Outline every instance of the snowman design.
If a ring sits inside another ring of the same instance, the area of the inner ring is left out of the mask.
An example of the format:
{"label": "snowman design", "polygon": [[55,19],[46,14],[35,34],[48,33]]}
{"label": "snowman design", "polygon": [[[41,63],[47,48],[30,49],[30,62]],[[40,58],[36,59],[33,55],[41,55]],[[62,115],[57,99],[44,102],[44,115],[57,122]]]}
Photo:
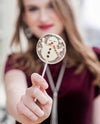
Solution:
{"label": "snowman design", "polygon": [[41,41],[42,48],[41,49],[41,55],[44,60],[49,61],[54,61],[58,58],[61,58],[62,57],[61,53],[63,52],[64,47],[62,41],[53,36],[48,38],[43,38]]}

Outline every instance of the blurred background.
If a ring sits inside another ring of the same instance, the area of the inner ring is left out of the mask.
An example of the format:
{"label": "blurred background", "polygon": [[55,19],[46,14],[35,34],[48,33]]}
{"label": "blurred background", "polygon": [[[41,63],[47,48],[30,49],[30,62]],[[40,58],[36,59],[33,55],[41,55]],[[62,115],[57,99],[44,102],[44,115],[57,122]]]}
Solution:
{"label": "blurred background", "polygon": [[[11,52],[9,48],[13,32],[14,32],[14,26],[16,17],[18,13],[16,2],[16,0],[0,0],[0,124],[14,124],[14,119],[10,116],[8,114],[6,110],[6,99],[4,85],[3,73],[4,71],[4,66],[6,59],[7,55]],[[77,12],[77,17],[79,21],[78,22],[81,27],[80,29],[83,34],[84,37],[85,35],[85,42],[93,46],[97,46],[100,47],[100,14],[99,16],[100,9],[99,4],[100,6],[100,0],[72,0],[75,8]]]}

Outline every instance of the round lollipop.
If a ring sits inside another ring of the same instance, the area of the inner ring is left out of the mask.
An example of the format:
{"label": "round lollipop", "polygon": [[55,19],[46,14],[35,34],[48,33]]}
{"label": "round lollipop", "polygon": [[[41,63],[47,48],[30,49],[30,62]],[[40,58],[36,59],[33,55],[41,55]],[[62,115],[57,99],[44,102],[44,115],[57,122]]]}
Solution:
{"label": "round lollipop", "polygon": [[45,64],[44,70],[43,71],[42,76],[44,76],[46,70],[47,64],[55,64],[61,61],[64,57],[66,53],[66,46],[64,40],[58,35],[52,33],[48,33],[50,34],[47,34],[40,38],[37,44],[36,51],[37,49],[37,55],[39,56],[40,60],[44,62]]}

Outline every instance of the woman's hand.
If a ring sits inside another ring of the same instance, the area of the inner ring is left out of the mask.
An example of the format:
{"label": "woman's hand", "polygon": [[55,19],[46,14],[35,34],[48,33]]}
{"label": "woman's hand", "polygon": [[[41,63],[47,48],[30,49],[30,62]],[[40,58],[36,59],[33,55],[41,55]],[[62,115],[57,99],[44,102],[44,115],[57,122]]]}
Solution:
{"label": "woman's hand", "polygon": [[[42,78],[39,74],[35,73],[33,74],[32,74],[31,78],[33,86],[29,88],[26,89],[26,94],[22,96],[18,104],[17,105],[18,116],[20,117],[19,119],[21,123],[26,124],[38,124],[45,120],[47,118],[48,118],[51,112],[52,103],[52,99],[48,95],[45,90],[48,88],[48,85],[44,78]],[[34,100],[36,97],[36,101]]]}

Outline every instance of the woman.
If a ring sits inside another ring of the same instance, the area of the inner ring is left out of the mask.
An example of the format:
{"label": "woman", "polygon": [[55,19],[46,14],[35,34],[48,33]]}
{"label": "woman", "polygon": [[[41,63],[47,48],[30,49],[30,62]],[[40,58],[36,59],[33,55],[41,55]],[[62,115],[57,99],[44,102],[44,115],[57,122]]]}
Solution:
{"label": "woman", "polygon": [[[91,46],[86,46],[78,30],[74,14],[72,7],[72,4],[70,0],[39,0],[41,1],[35,0],[18,0],[19,10],[19,15],[17,20],[15,33],[11,45],[16,45],[21,46],[20,31],[22,28],[24,32],[28,41],[28,47],[26,52],[22,52],[22,48],[19,53],[11,54],[8,58],[5,68],[5,83],[7,98],[7,109],[10,114],[17,120],[16,124],[39,124],[37,123],[49,124],[51,120],[51,123],[54,124],[58,123],[61,124],[91,124],[91,117],[93,114],[92,121],[93,124],[99,124],[100,120],[98,116],[100,112],[100,108],[98,103],[100,102],[99,90],[100,82],[100,49],[94,48],[89,47]],[[36,51],[36,46],[38,39],[47,33],[54,33],[60,35],[64,40],[66,44],[67,49],[67,53],[65,58],[66,66],[63,62],[53,65],[49,65],[49,71],[52,75],[47,72],[44,78],[40,76],[43,69],[42,63],[37,56]],[[52,102],[51,96],[55,95],[50,84],[49,75],[52,78],[56,86],[57,79],[59,78],[60,71],[63,65],[65,65],[65,69],[63,75],[61,72],[62,78],[61,83],[59,88],[57,92],[58,96],[58,121],[56,117],[56,122],[54,123],[52,121],[56,115],[52,117],[49,116],[51,112]],[[92,115],[91,114],[93,101],[94,105]],[[40,89],[37,87],[40,86]],[[38,99],[35,101],[34,99]]]}

